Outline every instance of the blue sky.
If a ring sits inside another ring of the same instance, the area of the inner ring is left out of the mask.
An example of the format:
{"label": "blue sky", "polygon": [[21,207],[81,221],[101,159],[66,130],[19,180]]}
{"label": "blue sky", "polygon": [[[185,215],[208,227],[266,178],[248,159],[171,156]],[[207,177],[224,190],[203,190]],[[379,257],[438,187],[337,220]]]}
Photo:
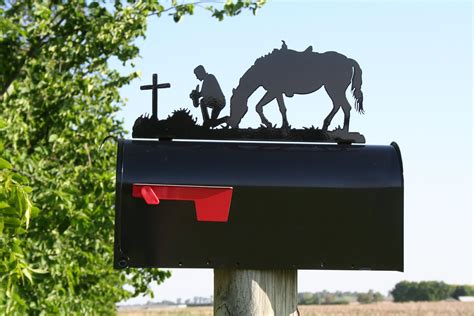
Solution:
{"label": "blue sky", "polygon": [[[139,86],[150,83],[152,73],[158,73],[160,82],[170,82],[172,88],[159,91],[159,117],[164,118],[180,107],[189,108],[194,116],[200,118],[199,110],[192,107],[188,94],[198,83],[192,71],[199,63],[216,76],[228,101],[240,77],[257,58],[280,46],[283,39],[290,49],[303,50],[312,44],[314,52],[337,51],[358,61],[362,69],[365,116],[352,111],[351,130],[364,134],[368,144],[388,144],[395,140],[401,147],[405,172],[405,272],[335,271],[299,271],[299,291],[336,290],[375,290],[387,292],[400,280],[441,280],[451,283],[474,283],[473,182],[473,81],[472,2],[466,1],[270,1],[255,17],[248,13],[220,22],[210,18],[208,12],[201,10],[176,25],[169,17],[150,18],[146,39],[138,41],[142,57],[134,62],[142,77],[120,91],[128,100],[128,106],[120,113],[130,131],[136,117],[151,110],[151,92],[140,92]],[[212,270],[173,270],[173,277],[154,289],[158,300],[212,295],[213,281]],[[313,94],[285,99],[290,124],[294,127],[321,125],[332,104],[323,89]],[[280,124],[281,120],[276,102],[272,102],[263,109],[270,121]],[[260,120],[251,107],[241,126],[258,126]],[[249,100],[249,105],[256,104],[264,90],[258,90]],[[333,126],[343,125],[340,112],[333,120]],[[349,102],[353,100],[348,91]]]}

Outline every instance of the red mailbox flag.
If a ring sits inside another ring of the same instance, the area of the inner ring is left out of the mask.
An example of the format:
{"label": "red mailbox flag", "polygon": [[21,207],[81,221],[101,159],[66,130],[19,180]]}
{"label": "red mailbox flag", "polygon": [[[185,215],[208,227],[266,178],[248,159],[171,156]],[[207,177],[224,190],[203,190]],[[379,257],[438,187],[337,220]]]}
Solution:
{"label": "red mailbox flag", "polygon": [[203,186],[179,185],[149,184],[134,184],[132,190],[132,196],[136,198],[143,198],[148,205],[158,205],[161,200],[187,200],[194,201],[196,209],[197,221],[220,222],[227,222],[231,203],[233,188],[231,187]]}

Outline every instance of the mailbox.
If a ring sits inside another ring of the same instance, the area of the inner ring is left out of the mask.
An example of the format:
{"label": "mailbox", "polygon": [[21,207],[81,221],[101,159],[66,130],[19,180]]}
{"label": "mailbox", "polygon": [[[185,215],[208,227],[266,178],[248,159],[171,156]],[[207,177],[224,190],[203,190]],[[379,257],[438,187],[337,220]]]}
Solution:
{"label": "mailbox", "polygon": [[349,144],[281,143],[259,142],[143,140],[119,140],[118,147],[116,193],[115,267],[215,268],[219,267],[261,269],[287,269],[388,270],[403,271],[403,172],[400,150],[395,143],[385,146]]}

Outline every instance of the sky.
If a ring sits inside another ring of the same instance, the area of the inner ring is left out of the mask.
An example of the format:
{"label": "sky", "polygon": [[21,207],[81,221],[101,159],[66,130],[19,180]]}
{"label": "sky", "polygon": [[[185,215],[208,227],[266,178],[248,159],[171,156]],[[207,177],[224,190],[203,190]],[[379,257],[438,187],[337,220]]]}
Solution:
{"label": "sky", "polygon": [[[260,57],[281,46],[281,40],[285,40],[289,49],[301,51],[312,45],[314,52],[336,51],[356,60],[362,68],[365,116],[352,111],[350,129],[364,134],[368,144],[388,145],[394,140],[401,146],[405,181],[405,272],[353,271],[321,271],[299,270],[298,275],[298,291],[342,290],[359,291],[376,290],[386,294],[400,280],[439,280],[456,284],[474,283],[473,144],[473,23],[473,6],[471,1],[270,1],[254,16],[248,13],[219,22],[209,16],[208,11],[197,9],[196,14],[176,24],[168,17],[150,17],[146,39],[138,41],[141,57],[135,61],[135,70],[139,70],[143,76],[120,90],[129,103],[120,113],[130,133],[135,119],[142,114],[151,112],[151,92],[138,90],[140,85],[149,84],[153,73],[158,73],[159,82],[169,82],[172,88],[159,91],[159,118],[165,118],[178,108],[187,108],[201,121],[200,111],[192,106],[189,93],[199,83],[192,72],[200,63],[217,78],[228,101],[242,74]],[[209,269],[172,269],[173,276],[161,285],[153,287],[156,300],[211,296],[213,291],[213,271]],[[320,126],[332,107],[328,95],[322,89],[312,94],[285,98],[291,127]],[[264,108],[266,116],[274,123],[282,123],[277,104],[273,101]],[[250,109],[240,127],[259,125],[258,115]],[[249,100],[249,105],[256,104],[264,92],[260,88]],[[342,114],[338,112],[331,126],[342,125]],[[128,303],[144,303],[150,298],[137,298]],[[221,115],[228,115],[228,105]],[[348,101],[353,101],[348,90]]]}

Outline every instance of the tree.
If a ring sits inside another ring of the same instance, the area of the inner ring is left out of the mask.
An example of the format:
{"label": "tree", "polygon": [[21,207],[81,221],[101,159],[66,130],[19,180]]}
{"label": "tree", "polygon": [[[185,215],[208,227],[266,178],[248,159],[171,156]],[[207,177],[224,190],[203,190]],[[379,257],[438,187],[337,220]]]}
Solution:
{"label": "tree", "polygon": [[414,296],[413,291],[415,287],[415,282],[402,281],[398,283],[397,283],[391,293],[393,297],[395,302],[405,302],[410,301],[410,298]]}
{"label": "tree", "polygon": [[[0,308],[14,305],[18,313],[39,314],[106,314],[115,312],[115,302],[141,294],[150,294],[149,285],[153,282],[159,283],[170,276],[169,272],[153,269],[129,269],[125,272],[112,270],[114,206],[115,145],[111,142],[100,143],[108,136],[121,137],[124,133],[122,122],[116,119],[115,115],[124,102],[117,91],[139,75],[136,71],[124,76],[108,66],[108,60],[113,57],[129,65],[140,51],[133,41],[145,35],[147,16],[169,14],[178,22],[185,14],[193,14],[195,5],[191,4],[179,4],[173,0],[168,8],[153,0],[131,2],[87,1],[83,0],[61,1],[0,1],[0,119],[6,124],[8,131],[0,135],[5,145],[1,152],[29,181],[34,202],[39,208],[37,216],[21,239],[17,238],[16,245],[9,244],[7,249],[22,249],[25,265],[34,266],[39,273],[31,275],[31,282],[19,278],[14,297],[0,294]],[[265,1],[227,1],[221,8],[205,7],[218,19],[239,14],[244,9],[257,10]],[[0,293],[4,293],[6,288],[2,281]]]}
{"label": "tree", "polygon": [[315,293],[305,292],[303,293],[298,293],[298,304],[303,305],[316,304],[316,297]]}
{"label": "tree", "polygon": [[446,299],[452,296],[453,290],[454,292],[454,287],[443,282],[433,281],[411,282],[403,281],[396,284],[394,289],[391,292],[394,298],[394,302],[421,301],[437,301]]}
{"label": "tree", "polygon": [[[38,210],[32,203],[29,195],[31,188],[27,186],[27,179],[23,176],[14,171],[12,165],[5,158],[0,157],[0,301],[7,302],[5,306],[0,306],[0,313],[10,313],[18,306],[17,302],[22,300],[17,294],[19,285],[27,281],[32,282],[32,272],[39,272],[31,267],[25,259],[25,255],[22,248],[22,238],[28,227],[30,219],[34,213]],[[5,124],[0,120],[0,132],[4,132],[5,128]],[[0,152],[3,151],[3,144],[0,140]]]}
{"label": "tree", "polygon": [[366,304],[379,302],[383,301],[384,298],[382,294],[378,292],[373,292],[372,290],[368,290],[370,291],[366,293],[358,293],[357,296],[357,301],[362,304]]}
{"label": "tree", "polygon": [[450,297],[453,290],[451,286],[443,282],[433,281],[423,281],[418,284],[418,299],[422,301],[437,301],[446,299]]}
{"label": "tree", "polygon": [[385,300],[385,299],[384,295],[379,292],[375,292],[373,296],[373,301],[374,303],[379,302],[381,302]]}
{"label": "tree", "polygon": [[466,285],[457,285],[459,286],[454,286],[454,289],[451,295],[451,297],[456,298],[454,299],[459,299],[460,296],[474,296],[474,286]]}

